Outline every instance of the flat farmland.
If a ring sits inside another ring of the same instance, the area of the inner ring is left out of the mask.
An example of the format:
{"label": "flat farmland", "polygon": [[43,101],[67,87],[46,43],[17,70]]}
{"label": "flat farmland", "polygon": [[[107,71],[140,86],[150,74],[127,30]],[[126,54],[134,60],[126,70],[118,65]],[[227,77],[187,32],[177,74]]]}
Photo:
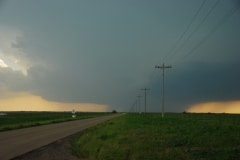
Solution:
{"label": "flat farmland", "polygon": [[71,141],[73,148],[73,153],[81,159],[102,160],[120,160],[124,159],[133,160],[143,159],[148,160],[170,160],[181,159],[185,160],[200,159],[220,159],[224,160],[233,159],[239,159],[240,155],[240,115],[228,114],[192,114],[168,113],[163,119],[160,114],[148,114],[144,115],[134,114],[126,114],[88,129],[83,134],[75,135]]}
{"label": "flat farmland", "polygon": [[76,114],[76,118],[72,118],[72,113],[70,112],[26,112],[22,111],[24,112],[3,112],[7,114],[5,115],[1,115],[0,118],[0,131],[4,131],[16,129],[31,127],[49,124],[54,123],[77,120],[95,117],[102,116],[110,114],[111,113],[105,113],[81,112],[77,112]]}

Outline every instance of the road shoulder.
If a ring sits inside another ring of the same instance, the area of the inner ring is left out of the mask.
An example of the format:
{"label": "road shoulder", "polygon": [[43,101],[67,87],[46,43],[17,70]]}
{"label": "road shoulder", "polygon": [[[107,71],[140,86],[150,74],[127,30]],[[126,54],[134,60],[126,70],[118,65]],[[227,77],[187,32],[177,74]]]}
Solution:
{"label": "road shoulder", "polygon": [[71,146],[70,141],[72,136],[70,136],[56,141],[47,145],[37,149],[29,152],[20,156],[13,158],[13,160],[33,160],[31,159],[38,160],[59,160],[79,160],[79,158],[78,158],[72,154]]}

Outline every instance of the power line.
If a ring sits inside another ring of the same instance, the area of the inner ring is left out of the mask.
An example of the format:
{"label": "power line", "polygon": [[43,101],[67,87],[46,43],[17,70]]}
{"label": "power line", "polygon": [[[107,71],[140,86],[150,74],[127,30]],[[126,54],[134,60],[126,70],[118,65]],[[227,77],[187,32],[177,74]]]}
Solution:
{"label": "power line", "polygon": [[219,4],[220,0],[217,0],[204,17],[201,21],[196,27],[187,37],[179,47],[175,51],[172,55],[174,55],[178,53],[179,51],[183,49],[183,48],[194,34],[199,30],[202,25],[213,11],[217,6]]}
{"label": "power line", "polygon": [[164,73],[165,69],[170,68],[172,68],[172,66],[168,65],[170,66],[165,66],[163,62],[162,66],[160,66],[156,65],[155,68],[159,68],[162,69],[163,73],[162,71],[162,117],[164,117]]}
{"label": "power line", "polygon": [[224,25],[231,16],[235,14],[234,13],[240,8],[240,6],[236,6],[238,7],[233,7],[230,12],[225,15],[219,22],[220,23],[217,23],[213,29],[209,31],[207,35],[194,47],[182,58],[185,58],[189,56],[198,48],[206,41],[208,40],[210,36],[214,33],[223,25]]}
{"label": "power line", "polygon": [[164,59],[163,57],[163,63],[169,56],[170,58],[171,54],[175,53],[174,50],[177,49],[177,46],[185,35],[192,25],[198,15],[202,9],[204,5],[207,0],[203,0],[203,1],[195,14],[186,28],[179,38],[174,45],[170,51],[165,57]]}

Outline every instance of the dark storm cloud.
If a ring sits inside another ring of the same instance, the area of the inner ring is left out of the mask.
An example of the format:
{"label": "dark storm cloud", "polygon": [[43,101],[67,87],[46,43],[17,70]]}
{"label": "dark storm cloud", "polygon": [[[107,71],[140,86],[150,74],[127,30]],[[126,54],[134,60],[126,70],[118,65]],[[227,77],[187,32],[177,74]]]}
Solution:
{"label": "dark storm cloud", "polygon": [[[27,70],[28,75],[24,76],[19,72],[2,70],[0,78],[2,84],[10,87],[14,91],[27,91],[50,101],[79,103],[88,102],[106,104],[114,108],[119,107],[123,111],[128,111],[138,95],[144,93],[139,89],[147,87],[152,89],[148,92],[149,111],[161,111],[161,70],[154,70],[154,65],[161,65],[164,58],[174,46],[174,44],[186,27],[202,2],[189,0],[181,1],[104,1],[66,1],[30,1],[7,1],[2,9],[5,14],[1,15],[2,23],[6,26],[13,26],[21,32],[22,36],[18,36],[7,45],[16,50],[12,55],[23,60],[27,59],[29,63]],[[191,54],[186,58],[182,58],[199,42],[233,6],[233,1],[221,1],[214,12],[210,15],[206,21],[183,48],[168,58],[166,63],[172,64],[173,68],[166,71],[166,99],[167,111],[183,111],[188,105],[199,102],[237,99],[240,78],[237,72],[240,48],[238,44],[240,35],[239,28],[240,24],[238,11],[229,20]],[[192,27],[196,26],[201,20],[214,2],[208,1],[201,12]],[[1,53],[6,57],[8,53]],[[152,71],[154,76],[149,76]],[[195,29],[190,27],[190,31]]]}
{"label": "dark storm cloud", "polygon": [[[177,110],[182,111],[189,105],[203,102],[239,100],[239,93],[240,83],[239,85],[240,76],[238,72],[240,65],[237,59],[235,60],[223,63],[208,63],[200,62],[190,63],[181,67],[177,66],[170,71],[167,72],[166,79],[166,95],[167,103],[169,106],[169,110]],[[161,81],[158,81],[155,87],[161,88]],[[160,98],[161,93],[158,93]]]}

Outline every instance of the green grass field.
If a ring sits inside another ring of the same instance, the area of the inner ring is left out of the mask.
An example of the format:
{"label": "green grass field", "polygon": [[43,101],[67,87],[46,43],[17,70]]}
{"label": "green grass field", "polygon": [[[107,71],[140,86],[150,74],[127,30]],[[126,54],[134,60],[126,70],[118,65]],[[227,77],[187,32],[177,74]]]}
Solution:
{"label": "green grass field", "polygon": [[74,154],[83,159],[96,160],[141,160],[177,160],[175,159],[192,160],[209,159],[213,160],[240,159],[240,115],[220,114],[168,114],[163,118],[158,114],[136,115],[138,114],[126,114],[124,115],[91,128],[82,134],[77,135],[72,138],[73,154]]}
{"label": "green grass field", "polygon": [[30,127],[48,124],[61,122],[75,120],[81,119],[95,117],[109,114],[111,113],[93,113],[77,112],[76,114],[76,118],[72,118],[72,113],[70,112],[3,112],[8,114],[4,116],[0,116],[0,131],[3,131],[16,129]]}

